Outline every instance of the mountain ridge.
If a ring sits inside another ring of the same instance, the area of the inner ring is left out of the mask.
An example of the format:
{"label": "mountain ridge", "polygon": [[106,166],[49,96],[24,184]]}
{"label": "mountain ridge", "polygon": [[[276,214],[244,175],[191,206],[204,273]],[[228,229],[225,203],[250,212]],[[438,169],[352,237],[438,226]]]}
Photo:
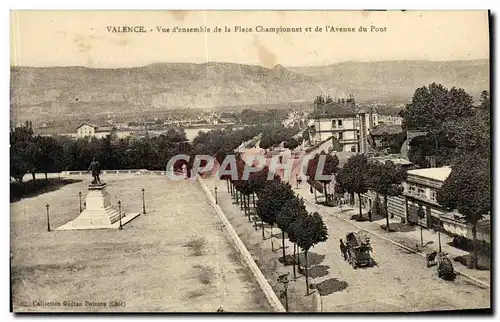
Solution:
{"label": "mountain ridge", "polygon": [[278,64],[272,68],[254,65],[220,62],[188,63],[156,63],[136,67],[114,68],[94,68],[82,66],[57,66],[45,67],[11,66],[11,117],[19,122],[28,119],[61,119],[84,118],[88,115],[98,115],[103,112],[132,114],[145,110],[158,111],[181,108],[220,109],[225,106],[280,104],[286,105],[291,102],[311,102],[317,95],[326,94],[336,97],[352,94],[359,100],[377,100],[408,101],[416,88],[435,81],[449,87],[453,85],[463,88],[474,95],[489,89],[489,60],[433,62],[399,60],[394,61],[360,62],[351,61],[322,66],[287,67]]}

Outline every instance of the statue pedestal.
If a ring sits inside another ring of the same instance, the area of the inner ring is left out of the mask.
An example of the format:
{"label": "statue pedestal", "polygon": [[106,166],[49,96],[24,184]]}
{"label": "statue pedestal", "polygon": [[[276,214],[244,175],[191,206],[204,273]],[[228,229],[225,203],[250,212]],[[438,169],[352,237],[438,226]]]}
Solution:
{"label": "statue pedestal", "polygon": [[119,209],[117,205],[111,205],[109,194],[106,189],[107,185],[105,184],[91,184],[88,188],[89,192],[86,198],[86,208],[78,217],[56,229],[59,230],[97,229],[116,229],[120,227],[120,216],[122,226],[133,219],[140,215],[140,213],[125,214],[124,209]]}

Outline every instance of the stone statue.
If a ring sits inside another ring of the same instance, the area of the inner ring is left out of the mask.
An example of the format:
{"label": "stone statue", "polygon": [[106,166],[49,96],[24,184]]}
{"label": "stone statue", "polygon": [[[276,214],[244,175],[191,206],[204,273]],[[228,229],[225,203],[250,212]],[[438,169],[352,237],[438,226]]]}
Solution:
{"label": "stone statue", "polygon": [[91,172],[93,177],[93,182],[92,180],[91,184],[101,184],[100,177],[99,177],[101,170],[99,162],[98,162],[96,157],[94,157],[87,171],[88,172],[92,171]]}

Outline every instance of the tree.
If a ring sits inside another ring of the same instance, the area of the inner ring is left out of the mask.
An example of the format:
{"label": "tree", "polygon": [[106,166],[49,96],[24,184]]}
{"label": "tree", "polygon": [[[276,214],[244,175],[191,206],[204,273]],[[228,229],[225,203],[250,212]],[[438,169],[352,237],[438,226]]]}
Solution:
{"label": "tree", "polygon": [[[262,222],[269,224],[271,227],[271,232],[276,223],[278,215],[281,210],[287,201],[295,198],[295,194],[292,189],[289,183],[279,182],[274,181],[270,183],[260,192],[256,211],[257,215],[261,218]],[[262,225],[262,234],[264,240],[264,228]],[[271,237],[271,244],[273,251],[274,249],[273,242]]]}
{"label": "tree", "polygon": [[33,184],[35,184],[35,177],[36,169],[38,164],[39,152],[33,133],[32,127],[30,122],[27,121],[25,125],[12,129],[10,133],[10,144],[11,160],[10,170],[11,176],[21,183],[25,173],[31,173],[33,177]]}
{"label": "tree", "polygon": [[[322,171],[322,175],[330,177],[327,179],[318,180],[323,184],[325,197],[327,204],[329,201],[329,197],[327,186],[333,179],[334,175],[338,172],[339,160],[337,156],[338,155],[333,155],[324,153],[324,151],[323,151],[320,156],[323,155],[325,159],[325,162]],[[320,164],[321,162],[317,163]]]}
{"label": "tree", "polygon": [[51,137],[38,136],[35,141],[38,147],[39,153],[37,163],[37,169],[45,173],[45,180],[48,180],[47,176],[48,172],[60,172],[63,166],[62,162],[64,158],[62,147],[55,139]]}
{"label": "tree", "polygon": [[368,187],[372,190],[383,196],[384,200],[383,204],[386,215],[386,228],[388,232],[390,232],[389,225],[389,215],[387,209],[387,196],[397,196],[403,192],[402,182],[406,180],[407,174],[405,170],[401,167],[396,166],[392,161],[388,161],[385,163],[374,162],[369,165]]}
{"label": "tree", "polygon": [[292,223],[291,228],[297,244],[304,252],[305,262],[305,270],[307,295],[309,295],[308,270],[308,260],[307,255],[311,247],[328,239],[328,232],[327,228],[318,212],[314,212],[306,216],[300,216]]}
{"label": "tree", "polygon": [[421,87],[415,90],[411,103],[407,104],[404,109],[401,110],[400,114],[403,119],[402,126],[404,130],[434,131],[440,128],[443,124],[449,120],[472,115],[473,111],[473,98],[462,89],[453,88],[449,89],[440,84],[433,83],[428,86]]}
{"label": "tree", "polygon": [[310,140],[310,136],[309,129],[307,129],[302,132],[302,137],[303,141],[308,142]]}
{"label": "tree", "polygon": [[317,197],[316,188],[314,185],[316,181],[315,179],[316,177],[316,170],[318,166],[319,159],[319,155],[317,153],[313,158],[308,161],[306,170],[305,172],[312,190],[314,190],[315,201],[317,204]]}
{"label": "tree", "polygon": [[337,176],[337,183],[341,186],[343,191],[346,191],[352,194],[357,194],[359,201],[359,215],[361,219],[362,217],[361,194],[368,192],[369,187],[368,176],[370,172],[370,164],[366,156],[362,154],[358,154],[349,158],[346,163],[339,172]]}
{"label": "tree", "polygon": [[[481,154],[483,158],[488,158],[490,154],[491,138],[490,128],[491,122],[491,118],[489,104],[489,99],[488,101],[484,101],[476,108],[471,116],[462,118],[454,119],[443,125],[446,130],[449,140],[457,148],[456,156],[459,157],[466,153],[477,152]],[[487,96],[487,92],[482,95]]]}
{"label": "tree", "polygon": [[[295,197],[285,202],[277,217],[277,226],[281,229],[282,233],[282,242],[283,260],[284,264],[286,262],[285,245],[285,232],[289,235],[291,224],[299,217],[308,214],[306,208],[304,201],[302,198]],[[295,251],[294,252],[294,272],[295,270]],[[293,249],[295,250],[295,245]]]}
{"label": "tree", "polygon": [[[325,201],[328,202],[329,201],[328,194],[327,185],[332,181],[333,177],[338,171],[339,160],[336,155],[333,156],[322,151],[321,154],[316,154],[313,159],[309,160],[308,167],[307,166],[306,174],[312,182],[316,181],[320,182],[323,186],[323,190],[325,197]],[[329,176],[329,179],[324,179],[316,180],[316,174],[320,174],[324,176]],[[321,170],[322,171],[318,172],[318,167],[322,166]],[[324,162],[322,165],[322,159]]]}
{"label": "tree", "polygon": [[456,209],[460,213],[465,216],[466,221],[471,225],[472,231],[473,253],[473,264],[475,269],[477,269],[477,224],[483,217],[491,212],[491,192],[490,187],[491,183],[490,172],[490,163],[489,159],[479,158],[473,154],[463,156],[462,162],[458,162],[451,168],[453,169],[441,188],[437,193],[437,201],[447,209],[452,210]]}
{"label": "tree", "polygon": [[[411,101],[400,113],[403,119],[402,126],[403,130],[414,130],[427,132],[427,137],[420,140],[414,139],[411,143],[411,148],[409,152],[410,160],[415,163],[422,166],[429,166],[428,158],[432,156],[436,158],[436,163],[441,164],[447,164],[456,156],[462,153],[456,149],[455,143],[449,139],[457,133],[468,133],[459,127],[453,126],[457,121],[466,120],[473,116],[477,108],[473,106],[473,98],[462,89],[453,88],[448,89],[439,84],[433,83],[428,86],[424,86],[416,90]],[[481,96],[486,100],[486,95]]]}

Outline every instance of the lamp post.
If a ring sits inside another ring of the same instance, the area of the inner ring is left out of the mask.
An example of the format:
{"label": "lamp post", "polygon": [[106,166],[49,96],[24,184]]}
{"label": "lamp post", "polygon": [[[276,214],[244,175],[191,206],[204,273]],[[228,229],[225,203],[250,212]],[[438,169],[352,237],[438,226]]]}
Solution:
{"label": "lamp post", "polygon": [[[417,211],[418,217],[421,219],[425,218],[425,214],[423,209],[420,205]],[[421,243],[422,248],[424,243],[423,240],[423,231],[422,224],[419,224],[420,227]]]}
{"label": "lamp post", "polygon": [[217,187],[214,187],[215,199],[215,203],[218,204],[217,189]]}
{"label": "lamp post", "polygon": [[285,274],[283,274],[278,277],[277,282],[279,283],[283,283],[284,290],[281,291],[280,296],[281,298],[285,298],[285,308],[287,313],[288,311],[288,298],[287,294],[288,284],[289,282],[288,277],[289,273]]}
{"label": "lamp post", "polygon": [[119,217],[119,228],[121,231],[122,227],[122,221],[121,217],[122,219],[121,210],[121,202],[119,199],[118,203]]}
{"label": "lamp post", "polygon": [[80,213],[83,211],[82,206],[82,192],[80,191],[78,192],[79,198],[79,207]]}
{"label": "lamp post", "polygon": [[50,232],[51,230],[50,225],[49,210],[49,204],[46,204],[45,208],[46,206],[47,222],[47,231]]}
{"label": "lamp post", "polygon": [[440,235],[441,231],[441,227],[439,225],[435,225],[434,228],[438,235],[438,241],[439,253],[443,252],[442,251],[441,240]]}
{"label": "lamp post", "polygon": [[424,246],[423,237],[423,230],[422,226],[420,226],[420,230],[421,244],[422,248]]}
{"label": "lamp post", "polygon": [[142,188],[142,196],[143,210],[143,214],[146,214],[145,203],[145,190],[146,189]]}

